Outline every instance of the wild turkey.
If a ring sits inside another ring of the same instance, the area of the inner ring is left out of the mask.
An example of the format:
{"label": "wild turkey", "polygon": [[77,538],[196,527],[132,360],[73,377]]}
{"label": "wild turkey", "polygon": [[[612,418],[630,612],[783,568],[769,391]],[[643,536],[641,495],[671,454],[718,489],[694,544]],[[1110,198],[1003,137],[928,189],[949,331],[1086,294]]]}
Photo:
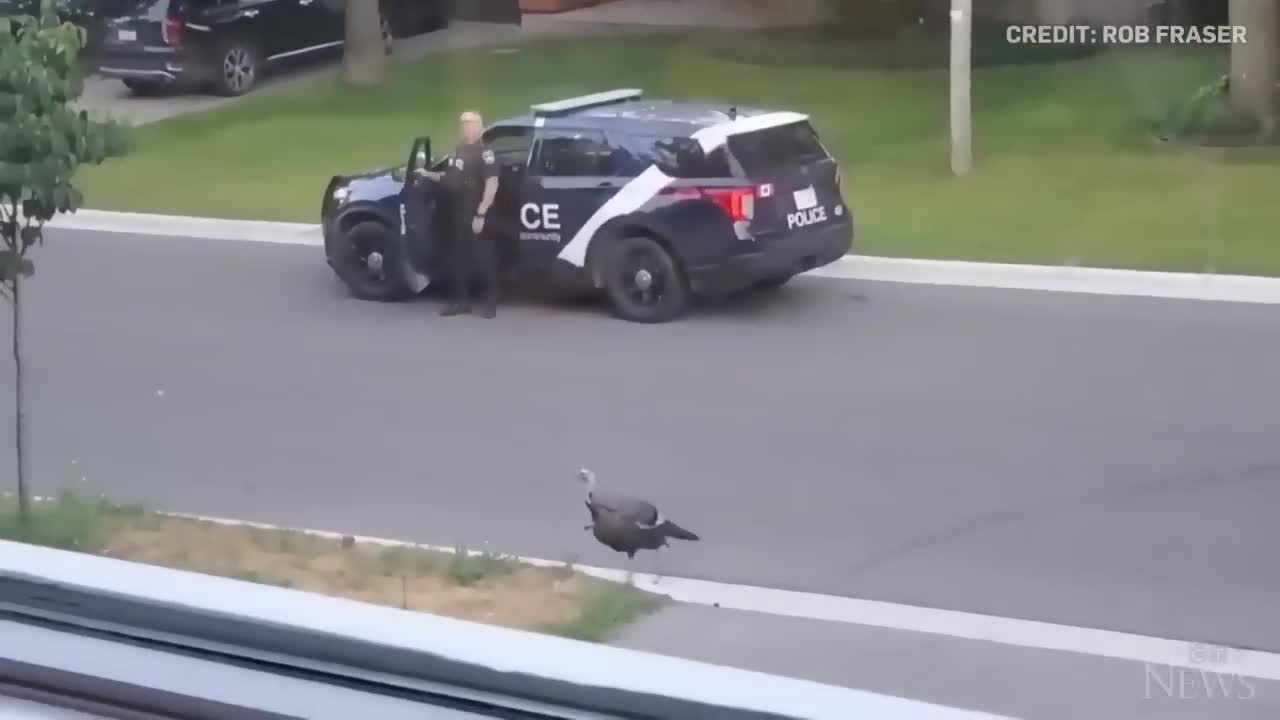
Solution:
{"label": "wild turkey", "polygon": [[677,525],[668,519],[652,503],[615,493],[604,493],[598,490],[595,473],[587,469],[581,469],[578,474],[579,479],[586,484],[588,490],[585,504],[590,513],[592,522],[584,528],[592,531],[594,537],[602,544],[617,552],[625,553],[629,559],[633,559],[637,551],[647,549],[656,551],[668,545],[668,539],[695,541],[701,540],[698,535]]}

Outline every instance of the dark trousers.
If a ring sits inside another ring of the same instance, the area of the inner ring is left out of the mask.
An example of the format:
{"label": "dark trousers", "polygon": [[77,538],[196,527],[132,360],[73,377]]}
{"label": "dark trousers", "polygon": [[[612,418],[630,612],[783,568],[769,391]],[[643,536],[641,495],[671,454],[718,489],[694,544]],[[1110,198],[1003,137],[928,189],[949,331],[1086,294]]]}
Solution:
{"label": "dark trousers", "polygon": [[451,251],[454,298],[458,305],[469,305],[472,297],[471,282],[477,273],[483,285],[483,302],[486,307],[493,308],[497,305],[499,290],[499,275],[495,240],[488,227],[478,234],[473,233],[471,224],[475,214],[455,218],[455,231]]}

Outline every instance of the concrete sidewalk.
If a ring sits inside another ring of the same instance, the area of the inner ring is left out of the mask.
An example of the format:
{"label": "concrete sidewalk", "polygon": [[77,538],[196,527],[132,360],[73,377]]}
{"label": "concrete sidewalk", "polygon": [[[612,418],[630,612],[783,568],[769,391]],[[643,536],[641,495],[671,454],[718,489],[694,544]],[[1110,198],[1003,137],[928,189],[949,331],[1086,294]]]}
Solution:
{"label": "concrete sidewalk", "polygon": [[690,605],[676,604],[623,629],[612,645],[794,677],[1011,717],[1051,720],[1078,720],[1082,718],[1123,718],[1127,720],[1269,720],[1280,716],[1280,682],[1238,677],[1207,664],[1203,669],[1184,669],[1080,654],[1009,646],[930,634]]}

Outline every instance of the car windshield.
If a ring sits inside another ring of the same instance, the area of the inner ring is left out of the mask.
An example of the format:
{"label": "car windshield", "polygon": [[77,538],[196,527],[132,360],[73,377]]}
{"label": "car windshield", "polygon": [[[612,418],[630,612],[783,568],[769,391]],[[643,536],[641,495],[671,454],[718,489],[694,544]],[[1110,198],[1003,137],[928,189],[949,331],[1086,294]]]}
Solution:
{"label": "car windshield", "polygon": [[[657,654],[654,666],[684,677],[682,658],[1004,717],[1173,719],[1280,717],[1280,628],[1270,550],[1280,539],[1280,235],[1280,3],[1273,0],[316,0],[106,0],[56,4],[46,26],[14,24],[0,55],[0,323],[6,346],[0,375],[0,539],[226,579],[217,600],[265,587],[484,625],[474,649],[528,633]],[[518,654],[559,671],[557,651]],[[734,693],[688,681],[689,693]]]}

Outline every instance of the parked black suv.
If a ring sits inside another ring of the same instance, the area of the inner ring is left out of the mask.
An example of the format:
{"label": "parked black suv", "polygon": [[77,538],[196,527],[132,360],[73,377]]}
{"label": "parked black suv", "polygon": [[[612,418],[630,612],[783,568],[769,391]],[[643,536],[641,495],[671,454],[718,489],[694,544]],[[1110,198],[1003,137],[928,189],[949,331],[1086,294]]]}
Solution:
{"label": "parked black suv", "polygon": [[[301,58],[341,48],[344,38],[346,0],[104,0],[101,12],[102,43],[98,73],[120,79],[133,91],[142,95],[162,85],[180,83],[185,86],[208,87],[223,95],[241,95],[253,89],[272,64],[290,58]],[[389,49],[392,37],[404,37],[447,24],[445,0],[382,0],[384,36]]]}

